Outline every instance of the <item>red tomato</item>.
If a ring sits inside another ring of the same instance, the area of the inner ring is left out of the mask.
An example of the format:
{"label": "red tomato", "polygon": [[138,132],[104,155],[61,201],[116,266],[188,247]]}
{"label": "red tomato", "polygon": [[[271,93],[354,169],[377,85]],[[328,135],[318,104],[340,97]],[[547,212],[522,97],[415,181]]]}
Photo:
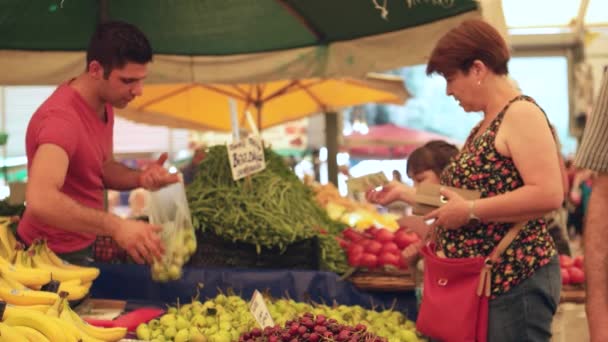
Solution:
{"label": "red tomato", "polygon": [[379,254],[382,249],[383,245],[380,242],[376,241],[370,241],[365,247],[365,251],[372,254],[377,255]]}
{"label": "red tomato", "polygon": [[582,255],[578,255],[580,256],[576,256],[573,261],[575,267],[577,267],[580,269],[584,269],[584,256]]}
{"label": "red tomato", "polygon": [[400,253],[400,249],[396,243],[394,242],[385,242],[382,247],[381,252],[397,253],[398,254]]}
{"label": "red tomato", "polygon": [[567,269],[561,268],[561,273],[562,285],[567,285],[571,283],[570,275]]}
{"label": "red tomato", "polygon": [[386,229],[380,229],[378,233],[375,235],[375,239],[380,242],[384,243],[386,242],[390,242],[394,240],[394,234],[388,230]]}
{"label": "red tomato", "polygon": [[567,255],[559,255],[560,262],[560,266],[563,268],[564,268],[568,269],[574,265],[572,258]]}
{"label": "red tomato", "polygon": [[378,264],[378,259],[376,255],[368,253],[363,253],[363,254],[360,261],[360,266],[370,269],[376,268]]}
{"label": "red tomato", "polygon": [[361,233],[351,228],[346,228],[342,233],[345,239],[349,240],[350,241],[359,241],[364,239],[364,235]]}
{"label": "red tomato", "polygon": [[393,240],[397,245],[400,249],[403,249],[410,245],[410,239],[408,235],[409,234],[404,231],[406,230],[400,230],[395,233],[395,237]]}
{"label": "red tomato", "polygon": [[361,258],[362,260],[363,253],[354,254],[354,253],[348,255],[348,261],[349,265],[356,267],[362,266],[361,265]]}
{"label": "red tomato", "polygon": [[387,252],[384,252],[379,255],[378,260],[378,264],[381,266],[391,265],[397,267],[399,267],[400,261],[400,256],[396,254]]}
{"label": "red tomato", "polygon": [[570,282],[573,284],[580,284],[584,283],[585,279],[585,275],[583,270],[580,269],[575,267],[572,267],[568,269],[568,270],[570,277]]}

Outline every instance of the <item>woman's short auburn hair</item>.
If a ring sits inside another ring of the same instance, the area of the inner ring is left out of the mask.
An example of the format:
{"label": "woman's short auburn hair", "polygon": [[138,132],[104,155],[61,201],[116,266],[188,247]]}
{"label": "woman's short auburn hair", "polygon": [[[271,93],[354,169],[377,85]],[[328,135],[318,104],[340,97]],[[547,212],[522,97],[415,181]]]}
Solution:
{"label": "woman's short auburn hair", "polygon": [[482,20],[473,19],[463,21],[460,25],[447,32],[438,42],[433,51],[429,60],[426,71],[428,75],[436,73],[446,76],[452,75],[459,70],[466,74],[469,70],[475,60],[479,60],[497,75],[504,75],[508,74],[508,69],[507,64],[510,58],[509,48],[500,33],[493,26]]}

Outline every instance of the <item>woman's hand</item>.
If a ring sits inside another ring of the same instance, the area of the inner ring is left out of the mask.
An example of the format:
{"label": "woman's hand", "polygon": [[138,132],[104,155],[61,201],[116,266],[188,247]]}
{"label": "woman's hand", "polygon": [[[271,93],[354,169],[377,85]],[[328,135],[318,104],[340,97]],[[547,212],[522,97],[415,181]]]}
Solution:
{"label": "woman's hand", "polygon": [[424,220],[435,219],[431,226],[432,228],[441,227],[445,229],[457,229],[465,225],[469,222],[470,206],[469,202],[467,201],[457,193],[442,187],[439,192],[447,199],[447,203],[440,208],[436,209],[424,216]]}
{"label": "woman's hand", "polygon": [[402,200],[408,203],[412,202],[415,193],[415,189],[404,184],[397,182],[390,182],[382,187],[380,191],[373,189],[366,191],[366,198],[369,202],[382,205],[387,205],[398,200]]}
{"label": "woman's hand", "polygon": [[422,240],[421,240],[411,244],[402,251],[402,257],[406,264],[410,264],[415,261],[416,257],[418,256],[421,249],[424,245],[426,241],[424,239]]}
{"label": "woman's hand", "polygon": [[403,216],[397,221],[400,227],[404,227],[407,232],[412,232],[418,235],[420,239],[424,240],[430,232],[430,226],[426,224],[422,216]]}

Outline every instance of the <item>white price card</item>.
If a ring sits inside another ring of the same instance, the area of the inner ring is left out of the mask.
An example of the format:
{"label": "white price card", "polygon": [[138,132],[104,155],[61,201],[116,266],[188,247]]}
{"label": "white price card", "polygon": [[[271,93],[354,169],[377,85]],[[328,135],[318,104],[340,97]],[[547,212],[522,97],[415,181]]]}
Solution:
{"label": "white price card", "polygon": [[235,181],[261,171],[265,169],[265,161],[263,144],[261,139],[257,136],[247,136],[246,138],[242,139],[237,142],[229,144],[227,149],[233,178]]}
{"label": "white price card", "polygon": [[263,329],[267,327],[273,327],[275,324],[268,310],[264,299],[261,293],[256,289],[253,294],[252,298],[249,304],[250,311],[258,323]]}

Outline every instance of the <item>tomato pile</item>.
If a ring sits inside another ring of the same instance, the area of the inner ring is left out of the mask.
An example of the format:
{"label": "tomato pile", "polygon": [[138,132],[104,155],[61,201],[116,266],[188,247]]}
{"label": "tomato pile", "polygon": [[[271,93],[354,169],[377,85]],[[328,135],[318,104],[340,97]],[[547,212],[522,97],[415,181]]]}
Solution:
{"label": "tomato pile", "polygon": [[342,234],[342,238],[338,238],[340,245],[346,252],[350,266],[370,269],[374,269],[384,267],[403,269],[407,269],[407,265],[404,261],[401,255],[402,251],[410,245],[419,241],[419,237],[414,233],[407,232],[405,228],[401,228],[394,233],[387,229],[371,227],[362,232],[349,228],[345,229]]}

